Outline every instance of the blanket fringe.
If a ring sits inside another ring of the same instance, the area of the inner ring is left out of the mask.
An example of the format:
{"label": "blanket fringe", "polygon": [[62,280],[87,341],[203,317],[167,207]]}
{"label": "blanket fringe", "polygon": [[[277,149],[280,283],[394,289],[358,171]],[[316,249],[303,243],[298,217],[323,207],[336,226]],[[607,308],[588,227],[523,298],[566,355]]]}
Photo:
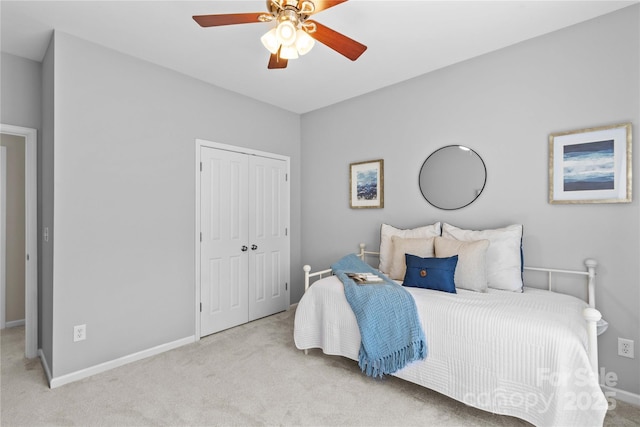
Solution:
{"label": "blanket fringe", "polygon": [[364,373],[368,376],[381,378],[386,374],[391,374],[403,368],[408,364],[415,361],[425,359],[427,355],[427,348],[425,340],[417,340],[385,357],[375,360],[367,360],[364,352],[360,350],[359,357],[359,366]]}

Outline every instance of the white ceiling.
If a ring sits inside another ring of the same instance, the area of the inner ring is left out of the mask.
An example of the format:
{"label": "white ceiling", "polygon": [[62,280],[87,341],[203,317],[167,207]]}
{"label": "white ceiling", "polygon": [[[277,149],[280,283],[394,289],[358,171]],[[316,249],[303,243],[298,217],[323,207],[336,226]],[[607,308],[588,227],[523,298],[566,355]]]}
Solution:
{"label": "white ceiling", "polygon": [[390,1],[352,0],[314,15],[315,20],[368,46],[368,50],[354,63],[318,42],[310,54],[291,61],[285,70],[267,70],[268,54],[259,39],[274,24],[258,23],[201,29],[192,19],[192,15],[266,11],[266,1],[54,1],[2,1],[0,3],[2,51],[41,62],[54,29],[94,42],[296,113],[305,113],[495,50],[626,7],[639,1],[419,1]]}

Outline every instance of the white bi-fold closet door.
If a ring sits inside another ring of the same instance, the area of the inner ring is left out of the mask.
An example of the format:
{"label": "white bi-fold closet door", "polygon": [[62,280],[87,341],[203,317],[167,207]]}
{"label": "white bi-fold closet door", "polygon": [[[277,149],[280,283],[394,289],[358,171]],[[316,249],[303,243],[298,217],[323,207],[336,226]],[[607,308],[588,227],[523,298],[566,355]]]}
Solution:
{"label": "white bi-fold closet door", "polygon": [[200,337],[288,309],[289,303],[289,266],[290,262],[288,229],[289,211],[288,162],[283,159],[200,146],[200,230],[201,234],[200,251]]}

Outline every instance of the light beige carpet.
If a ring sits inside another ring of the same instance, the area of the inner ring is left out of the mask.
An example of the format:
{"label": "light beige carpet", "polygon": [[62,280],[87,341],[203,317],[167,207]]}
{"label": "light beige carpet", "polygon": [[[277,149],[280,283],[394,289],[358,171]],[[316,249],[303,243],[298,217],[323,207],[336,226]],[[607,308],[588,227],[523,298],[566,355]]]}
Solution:
{"label": "light beige carpet", "polygon": [[[228,426],[291,425],[332,426],[521,426],[530,424],[514,418],[495,415],[471,408],[437,393],[393,377],[375,381],[360,373],[356,362],[340,357],[325,355],[315,349],[307,355],[295,348],[292,336],[294,309],[207,337],[198,342],[73,383],[52,390],[48,388],[43,370],[38,360],[24,360],[24,328],[3,329],[1,337],[1,407],[0,424],[5,427],[46,425],[83,426]],[[639,426],[640,408],[619,402],[617,409],[608,413],[605,426]]]}

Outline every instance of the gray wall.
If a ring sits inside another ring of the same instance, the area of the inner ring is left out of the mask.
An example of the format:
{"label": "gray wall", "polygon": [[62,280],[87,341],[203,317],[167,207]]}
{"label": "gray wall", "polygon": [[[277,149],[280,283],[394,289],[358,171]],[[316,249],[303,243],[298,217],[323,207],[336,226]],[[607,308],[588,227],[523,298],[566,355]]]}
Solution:
{"label": "gray wall", "polygon": [[[38,186],[40,190],[38,194],[38,206],[37,210],[38,222],[38,230],[42,230],[42,209],[43,205],[42,192],[43,180],[41,172],[42,162],[42,109],[42,67],[40,63],[2,52],[0,58],[0,123],[4,124],[38,129]],[[38,284],[39,306],[38,313],[42,312],[42,297],[43,287],[42,283],[43,259],[43,249],[42,234],[38,233],[39,244],[38,255],[38,265],[39,273]],[[38,338],[39,346],[42,346],[42,330],[43,326],[42,315],[38,318]]]}
{"label": "gray wall", "polygon": [[41,127],[41,67],[40,63],[2,52],[0,59],[0,91],[1,95],[0,116],[0,123],[37,129]]}
{"label": "gray wall", "polygon": [[[583,260],[592,257],[599,261],[597,303],[611,327],[600,339],[600,365],[619,374],[618,388],[640,394],[640,366],[637,360],[617,357],[617,336],[640,341],[640,247],[639,170],[634,177],[635,199],[631,204],[548,205],[548,137],[549,133],[624,122],[632,122],[637,146],[640,110],[640,33],[640,6],[636,6],[489,54],[302,116],[302,154],[304,203],[302,209],[303,260],[321,269],[346,253],[357,249],[358,242],[364,241],[372,248],[378,248],[380,223],[385,222],[403,228],[443,221],[465,228],[493,228],[515,223],[524,223],[524,253],[526,265],[584,269]],[[431,152],[448,144],[464,144],[477,151],[487,164],[488,180],[484,191],[476,202],[460,211],[442,211],[426,203],[418,188],[418,170]],[[349,162],[384,158],[385,209],[351,210],[348,203]],[[634,150],[634,163],[637,170],[639,150]]]}
{"label": "gray wall", "polygon": [[[55,35],[54,70],[54,205],[53,332],[52,375],[56,377],[193,335],[195,330],[195,138],[203,139],[291,156],[292,265],[300,265],[300,137],[299,116],[62,33]],[[87,324],[87,340],[79,343],[72,343],[73,325]],[[301,276],[297,268],[291,272],[294,279]],[[266,131],[281,123],[277,132]]]}
{"label": "gray wall", "polygon": [[[39,292],[39,301],[40,305],[38,313],[39,323],[39,344],[50,370],[53,362],[53,261],[54,224],[53,220],[54,196],[54,133],[55,101],[54,97],[55,83],[55,34],[51,40],[42,62],[42,131],[40,135],[41,142],[38,158],[40,177],[39,195],[40,227],[39,276],[40,287]],[[43,236],[45,227],[48,231],[48,238],[45,242]]]}

